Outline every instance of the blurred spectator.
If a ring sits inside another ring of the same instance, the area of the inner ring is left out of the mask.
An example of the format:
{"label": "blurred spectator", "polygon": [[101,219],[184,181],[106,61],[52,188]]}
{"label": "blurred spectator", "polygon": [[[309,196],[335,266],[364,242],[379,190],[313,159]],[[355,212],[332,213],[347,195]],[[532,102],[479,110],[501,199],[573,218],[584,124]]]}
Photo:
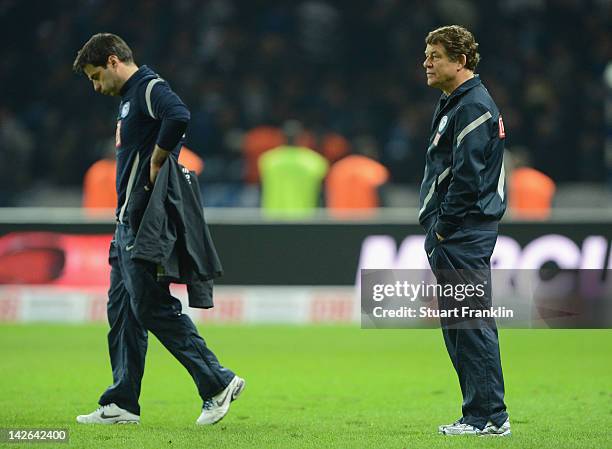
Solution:
{"label": "blurred spectator", "polygon": [[188,148],[182,145],[179,155],[178,162],[191,171],[195,172],[199,176],[203,172],[205,165],[204,161],[195,153]]}
{"label": "blurred spectator", "polygon": [[297,9],[297,16],[299,39],[300,44],[308,59],[314,63],[321,62],[332,62],[337,60],[341,35],[340,30],[340,24],[341,16],[338,9],[329,2],[320,0],[308,0],[300,3]]}
{"label": "blurred spectator", "polygon": [[287,144],[279,146],[264,153],[259,160],[259,166],[261,174],[262,194],[261,205],[267,216],[293,218],[311,216],[318,204],[322,181],[328,171],[328,162],[323,156],[311,149],[296,145],[297,139],[302,132],[302,127],[300,123],[294,120],[289,120],[283,126],[283,132],[286,138]]}
{"label": "blurred spectator", "polygon": [[[117,208],[116,177],[116,166],[114,146],[110,144],[105,147],[108,149],[104,157],[93,164],[87,171],[84,177],[83,188],[83,207],[90,210],[98,209]],[[180,149],[179,158],[179,162],[191,171],[195,172],[199,176],[204,169],[204,162],[199,156],[184,146]]]}
{"label": "blurred spectator", "polygon": [[260,178],[259,173],[258,162],[261,155],[265,152],[275,147],[281,146],[285,139],[282,132],[279,128],[271,126],[259,126],[245,133],[243,141],[243,152],[245,159],[245,181],[248,183],[258,183]]}
{"label": "blurred spectator", "polygon": [[100,209],[117,209],[116,174],[115,147],[109,143],[107,146],[107,150],[103,158],[95,162],[85,173],[83,184],[83,208],[91,210]]}
{"label": "blurred spectator", "polygon": [[25,188],[30,180],[31,176],[29,169],[29,165],[32,152],[34,146],[33,137],[30,132],[10,110],[4,107],[0,107],[0,147],[2,150],[2,162],[0,165],[0,201],[9,206],[12,202],[12,193],[16,192]]}
{"label": "blurred spectator", "polygon": [[333,163],[349,153],[350,151],[350,144],[346,138],[338,133],[331,132],[324,134],[321,145],[321,152],[326,159],[331,163]]}
{"label": "blurred spectator", "polygon": [[547,175],[529,166],[529,157],[525,148],[515,148],[508,152],[511,155],[512,167],[508,176],[508,189],[510,214],[513,218],[530,219],[545,219],[549,217],[551,210],[553,198],[556,188],[554,181]]}
{"label": "blurred spectator", "polygon": [[357,211],[360,217],[373,213],[380,205],[378,189],[389,179],[389,171],[375,159],[375,154],[371,153],[369,157],[361,154],[349,155],[333,164],[326,181],[326,202],[330,215],[338,218],[354,216]]}

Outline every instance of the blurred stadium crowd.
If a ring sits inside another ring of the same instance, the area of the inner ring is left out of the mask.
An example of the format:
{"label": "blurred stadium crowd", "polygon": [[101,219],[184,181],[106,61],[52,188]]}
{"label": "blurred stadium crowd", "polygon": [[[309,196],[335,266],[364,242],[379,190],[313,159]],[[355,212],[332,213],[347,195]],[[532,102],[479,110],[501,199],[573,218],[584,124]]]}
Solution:
{"label": "blurred stadium crowd", "polygon": [[286,119],[299,119],[309,132],[311,147],[325,155],[325,137],[334,136],[341,156],[347,151],[376,154],[389,171],[391,183],[419,187],[432,111],[440,93],[426,87],[422,65],[425,34],[439,25],[461,23],[475,32],[482,58],[478,71],[504,114],[508,147],[526,147],[533,165],[559,183],[582,181],[604,183],[609,175],[604,155],[606,133],[604,69],[612,57],[612,2],[608,0],[503,0],[497,1],[433,0],[277,1],[197,0],[84,1],[52,0],[36,3],[2,0],[0,6],[2,42],[0,124],[0,206],[19,204],[32,188],[81,187],[86,169],[107,152],[115,129],[116,102],[94,94],[89,82],[72,74],[71,65],[77,50],[95,32],[112,32],[124,37],[134,50],[137,64],[147,64],[167,79],[193,112],[186,144],[206,161],[203,177],[210,186],[222,186],[226,193],[210,200],[217,205],[241,205],[241,191],[247,184],[244,151],[246,132],[262,125],[280,126]]}

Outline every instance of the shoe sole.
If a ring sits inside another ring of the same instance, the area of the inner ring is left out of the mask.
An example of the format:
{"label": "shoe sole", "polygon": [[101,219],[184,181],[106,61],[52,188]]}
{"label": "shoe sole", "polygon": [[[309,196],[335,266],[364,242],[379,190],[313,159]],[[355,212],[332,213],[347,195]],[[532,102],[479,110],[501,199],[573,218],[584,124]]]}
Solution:
{"label": "shoe sole", "polygon": [[[442,435],[454,437],[455,436],[467,436],[465,435],[472,436],[478,436],[481,434],[475,433],[477,432],[471,433],[466,433],[468,432],[460,433],[451,433],[441,432]],[[483,436],[482,434],[481,436]]]}
{"label": "shoe sole", "polygon": [[485,437],[502,437],[511,436],[511,430],[509,429],[501,433],[483,433],[478,436]]}
{"label": "shoe sole", "polygon": [[511,430],[507,430],[501,433],[479,433],[481,432],[475,433],[447,433],[443,430],[442,430],[438,433],[447,436],[461,436],[466,435],[484,437],[503,437],[510,436],[511,434]]}
{"label": "shoe sole", "polygon": [[78,424],[89,425],[103,425],[124,424],[140,424],[140,421],[130,420],[109,421],[103,422],[83,422],[78,420],[76,421]]}

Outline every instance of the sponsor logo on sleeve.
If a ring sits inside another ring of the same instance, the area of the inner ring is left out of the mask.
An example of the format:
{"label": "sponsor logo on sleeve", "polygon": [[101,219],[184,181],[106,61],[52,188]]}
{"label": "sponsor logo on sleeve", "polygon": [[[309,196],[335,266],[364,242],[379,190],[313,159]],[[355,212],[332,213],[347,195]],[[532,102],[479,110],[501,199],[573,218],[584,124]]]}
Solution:
{"label": "sponsor logo on sleeve", "polygon": [[436,146],[437,146],[441,137],[441,135],[438,131],[435,136],[433,141],[433,145]]}
{"label": "sponsor logo on sleeve", "polygon": [[117,122],[115,138],[115,144],[116,148],[119,148],[121,145],[121,120],[118,120]]}
{"label": "sponsor logo on sleeve", "polygon": [[499,137],[500,139],[504,139],[506,137],[504,125],[503,120],[501,115],[500,114],[498,121]]}

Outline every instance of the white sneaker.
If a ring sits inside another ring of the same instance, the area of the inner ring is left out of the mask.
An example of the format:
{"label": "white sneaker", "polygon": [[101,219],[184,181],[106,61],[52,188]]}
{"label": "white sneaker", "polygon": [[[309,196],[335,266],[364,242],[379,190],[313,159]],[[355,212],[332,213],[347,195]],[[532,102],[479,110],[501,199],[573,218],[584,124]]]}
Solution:
{"label": "white sneaker", "polygon": [[100,407],[90,414],[77,416],[76,421],[82,424],[140,424],[140,416],[133,414],[126,410],[119,407],[116,404],[112,403]]}
{"label": "white sneaker", "polygon": [[484,429],[481,430],[473,426],[461,422],[461,418],[452,424],[439,426],[439,433],[446,435],[467,435],[490,436],[506,436],[511,435],[510,424],[509,417],[504,424],[500,427],[495,426],[491,421],[488,421]]}
{"label": "white sneaker", "polygon": [[511,431],[509,417],[499,428],[490,421],[487,424],[484,429],[480,431],[479,435],[484,436],[507,436],[511,435]]}
{"label": "white sneaker", "polygon": [[479,429],[471,425],[463,423],[459,420],[452,424],[444,425],[439,427],[439,433],[446,435],[454,436],[459,435],[478,435],[480,431]]}
{"label": "white sneaker", "polygon": [[231,402],[238,398],[245,386],[245,380],[235,375],[234,377],[227,387],[222,391],[210,399],[204,401],[202,412],[196,422],[199,425],[208,425],[217,423],[227,414]]}
{"label": "white sneaker", "polygon": [[456,426],[461,423],[462,419],[463,418],[460,418],[451,424],[441,425],[438,428],[438,430],[440,434],[444,434],[444,429],[448,428],[449,427]]}

